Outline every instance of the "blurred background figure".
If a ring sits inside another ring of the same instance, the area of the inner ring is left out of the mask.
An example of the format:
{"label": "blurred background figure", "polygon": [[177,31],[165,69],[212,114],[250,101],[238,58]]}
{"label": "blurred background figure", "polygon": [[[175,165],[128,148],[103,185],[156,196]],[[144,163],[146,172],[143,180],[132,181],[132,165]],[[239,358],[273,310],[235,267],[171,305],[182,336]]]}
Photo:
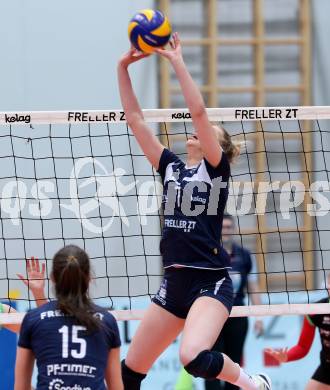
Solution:
{"label": "blurred background figure", "polygon": [[[287,348],[280,348],[276,349],[272,348],[266,349],[266,353],[270,355],[280,363],[292,362],[304,358],[309,353],[313,343],[317,327],[318,328],[321,340],[322,347],[320,355],[320,364],[307,384],[305,390],[329,390],[330,386],[330,314],[324,314],[322,315],[309,315],[305,316],[300,336],[297,345],[289,349]],[[327,284],[328,296],[320,300],[319,303],[329,303],[330,287],[330,273],[327,276]]]}
{"label": "blurred background figure", "polygon": [[[230,255],[232,269],[230,273],[233,283],[235,297],[234,302],[234,306],[243,306],[246,302],[246,295],[248,292],[248,304],[252,304],[256,305],[261,304],[255,265],[255,260],[249,251],[234,241],[234,237],[236,232],[234,217],[226,213],[223,220],[222,235],[223,246]],[[244,345],[248,330],[248,317],[238,317],[236,318],[229,318],[222,331],[213,349],[226,354],[236,363],[241,364],[242,362]],[[213,381],[205,381],[205,390],[217,390],[221,389],[230,390],[235,390],[239,388],[228,383],[222,383],[218,380]],[[264,330],[262,320],[256,320],[254,323],[254,329],[257,337],[261,336]]]}

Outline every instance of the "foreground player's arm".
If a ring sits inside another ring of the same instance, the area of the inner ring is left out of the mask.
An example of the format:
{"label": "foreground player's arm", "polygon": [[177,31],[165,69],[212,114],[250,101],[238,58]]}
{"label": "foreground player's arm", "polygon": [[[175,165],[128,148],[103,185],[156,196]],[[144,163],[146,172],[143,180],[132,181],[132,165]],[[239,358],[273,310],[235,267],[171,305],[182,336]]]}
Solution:
{"label": "foreground player's arm", "polygon": [[106,383],[109,390],[123,390],[123,385],[121,373],[120,352],[120,348],[113,348],[115,349],[111,349],[109,353],[107,366],[105,376]]}
{"label": "foreground player's arm", "polygon": [[[251,295],[251,300],[253,305],[259,305],[263,302],[261,302],[259,289],[258,282],[250,282],[249,285],[249,291]],[[262,319],[256,319],[254,325],[254,330],[257,337],[258,337],[264,334],[264,325]]]}
{"label": "foreground player's arm", "polygon": [[16,360],[15,373],[15,385],[14,390],[31,390],[31,383],[34,364],[35,359],[32,351],[29,349],[18,347]]}
{"label": "foreground player's arm", "polygon": [[170,61],[178,78],[185,100],[190,112],[195,129],[204,155],[207,161],[214,167],[218,166],[220,162],[222,154],[222,149],[214,129],[208,118],[203,98],[198,87],[192,78],[185,64],[183,59],[180,41],[177,32],[173,36],[173,41],[171,42],[172,50],[159,49],[155,50]]}
{"label": "foreground player's arm", "polygon": [[305,317],[302,329],[299,340],[297,345],[288,350],[287,348],[285,349],[273,350],[275,349],[267,349],[266,352],[272,356],[281,363],[285,362],[289,362],[301,359],[305,357],[309,352],[313,342],[315,333],[315,326],[309,321],[307,317]]}
{"label": "foreground player's arm", "polygon": [[[17,311],[15,309],[8,305],[0,303],[0,313],[16,313]],[[18,333],[20,329],[20,325],[8,324],[10,325],[2,325],[5,329],[9,330],[15,333]]]}
{"label": "foreground player's arm", "polygon": [[[249,296],[251,297],[251,301],[253,305],[261,305],[262,303],[260,296],[260,289],[257,276],[256,259],[249,254],[249,261],[248,284],[248,288]],[[254,326],[254,330],[257,337],[259,337],[264,334],[264,327],[263,320],[259,318],[255,320]]]}
{"label": "foreground player's arm", "polygon": [[134,62],[146,57],[147,56],[139,53],[132,48],[128,53],[123,56],[119,62],[118,67],[118,80],[121,99],[122,104],[128,125],[132,130],[137,140],[145,155],[156,170],[158,169],[160,158],[164,148],[152,131],[147,125],[144,119],[143,114],[133,90],[131,80],[128,71],[128,66]]}
{"label": "foreground player's arm", "polygon": [[31,291],[35,299],[36,303],[38,307],[48,302],[46,298],[44,293],[45,283],[45,262],[40,266],[39,260],[37,258],[31,257],[31,259],[27,259],[26,264],[27,275],[27,279],[21,274],[16,274],[22,281]]}

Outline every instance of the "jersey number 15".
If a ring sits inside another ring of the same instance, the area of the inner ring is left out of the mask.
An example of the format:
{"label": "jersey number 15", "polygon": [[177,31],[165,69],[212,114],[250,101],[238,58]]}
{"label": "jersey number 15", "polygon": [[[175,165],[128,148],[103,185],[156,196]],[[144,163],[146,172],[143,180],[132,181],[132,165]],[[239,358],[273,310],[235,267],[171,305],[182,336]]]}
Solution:
{"label": "jersey number 15", "polygon": [[[77,326],[75,325],[71,327],[64,325],[57,331],[62,334],[62,358],[68,358],[70,357],[78,359],[82,359],[86,356],[87,344],[85,339],[79,336],[79,331],[86,331],[86,328],[83,326]],[[71,334],[71,344],[76,344],[78,348],[69,348],[70,338],[70,332]]]}

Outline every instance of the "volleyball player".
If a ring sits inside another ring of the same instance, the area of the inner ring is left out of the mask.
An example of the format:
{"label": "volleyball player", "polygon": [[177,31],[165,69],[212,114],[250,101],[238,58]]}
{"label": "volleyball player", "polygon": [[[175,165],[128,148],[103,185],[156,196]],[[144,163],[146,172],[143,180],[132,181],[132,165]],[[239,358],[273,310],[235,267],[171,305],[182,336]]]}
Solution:
{"label": "volleyball player", "polygon": [[[322,348],[320,355],[320,364],[319,366],[308,383],[305,390],[330,390],[330,314],[318,315],[310,315],[305,317],[299,340],[297,345],[289,349],[288,348],[278,349],[268,349],[265,351],[281,363],[291,362],[305,357],[309,352],[313,342],[316,328],[318,328],[321,340]],[[329,296],[330,294],[330,274],[327,275],[327,285]],[[317,303],[330,303],[329,297],[321,300]]]}
{"label": "volleyball player", "polygon": [[[234,296],[234,306],[244,306],[246,292],[248,289],[251,298],[252,304],[257,305],[261,303],[258,293],[258,287],[255,273],[253,273],[255,262],[252,258],[251,253],[246,249],[240,246],[234,241],[235,227],[235,222],[233,216],[225,214],[223,219],[222,230],[222,241],[224,248],[230,256],[230,260],[231,268],[230,275],[233,282]],[[221,333],[212,349],[224,353],[235,362],[239,363],[242,361],[244,345],[248,329],[248,319],[245,317],[237,317],[233,318],[229,318],[223,328]],[[239,389],[234,384],[227,383],[222,386],[219,380],[209,381],[205,381],[205,390],[216,390],[220,389],[231,390]],[[260,320],[256,320],[254,326],[256,335],[259,336],[263,333],[263,322]]]}
{"label": "volleyball player", "polygon": [[[47,302],[47,301],[44,295],[45,273],[45,264],[40,265],[39,260],[31,256],[31,259],[27,259],[27,280],[23,275],[19,274],[17,275],[23,282],[31,291],[38,306],[39,306]],[[0,313],[16,313],[16,310],[12,307],[6,304],[0,303]],[[18,333],[20,329],[20,325],[16,324],[9,324],[3,326],[3,327],[16,333]]]}
{"label": "volleyball player", "polygon": [[[160,248],[163,259],[165,274],[159,290],[148,309],[133,339],[126,358],[122,365],[124,388],[128,390],[140,390],[141,383],[154,362],[183,330],[183,335],[180,348],[180,359],[187,372],[196,377],[207,379],[217,378],[235,384],[245,390],[271,389],[270,381],[265,375],[249,376],[241,368],[225,355],[211,350],[232,308],[233,298],[232,284],[227,270],[230,266],[228,256],[220,244],[222,218],[228,195],[228,184],[230,173],[230,163],[239,153],[239,148],[233,143],[225,130],[212,125],[208,119],[202,96],[186,68],[181,52],[181,47],[178,35],[174,34],[171,50],[157,50],[159,54],[170,60],[181,86],[183,94],[191,114],[196,132],[187,139],[187,160],[186,164],[162,145],[145,123],[142,112],[132,88],[128,67],[132,63],[146,56],[138,53],[132,49],[120,59],[118,66],[119,88],[126,119],[145,155],[153,166],[160,173],[164,186],[163,202],[164,214],[164,225]],[[214,196],[214,190],[219,187],[220,191]],[[194,211],[204,209],[197,216]]]}
{"label": "volleyball player", "polygon": [[104,390],[106,381],[108,390],[123,390],[120,366],[120,339],[117,324],[113,316],[105,310],[93,304],[88,295],[89,284],[91,279],[89,256],[77,246],[71,245],[63,248],[54,255],[51,278],[55,286],[55,300],[27,313],[23,321],[19,338],[15,374],[15,390],[30,390],[31,378],[35,359],[38,367],[38,379],[37,390],[62,388]]}

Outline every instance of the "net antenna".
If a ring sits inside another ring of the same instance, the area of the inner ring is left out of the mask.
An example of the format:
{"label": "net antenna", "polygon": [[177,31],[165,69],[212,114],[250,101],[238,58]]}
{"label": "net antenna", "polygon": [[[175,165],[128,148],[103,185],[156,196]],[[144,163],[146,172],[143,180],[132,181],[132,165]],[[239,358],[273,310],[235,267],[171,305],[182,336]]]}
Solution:
{"label": "net antenna", "polygon": [[[141,319],[147,304],[158,289],[162,273],[159,245],[161,234],[161,187],[158,176],[143,155],[126,123],[124,112],[106,111],[0,112],[0,159],[2,168],[0,174],[1,205],[0,222],[1,239],[0,256],[0,300],[12,304],[13,291],[19,291],[14,300],[24,311],[34,306],[33,298],[16,275],[26,270],[25,259],[34,256],[47,263],[47,296],[53,298],[49,277],[52,257],[59,248],[69,243],[80,245],[89,253],[94,271],[91,296],[99,303],[113,309],[117,320],[132,320]],[[330,207],[329,192],[330,137],[329,133],[330,107],[312,107],[216,108],[207,109],[210,120],[226,128],[234,139],[246,145],[239,160],[233,167],[227,211],[237,218],[236,241],[250,250],[256,259],[256,267],[253,273],[260,287],[258,292],[264,304],[257,306],[251,305],[252,291],[248,291],[248,306],[234,308],[230,316],[258,316],[330,313],[330,305],[312,303],[327,295],[326,279],[330,269],[328,235],[330,228],[328,215]],[[173,151],[184,158],[184,143],[188,134],[193,132],[190,114],[187,109],[143,110],[145,119],[157,134],[166,138],[166,142]],[[0,324],[18,324],[22,322],[23,313],[0,314]]]}

